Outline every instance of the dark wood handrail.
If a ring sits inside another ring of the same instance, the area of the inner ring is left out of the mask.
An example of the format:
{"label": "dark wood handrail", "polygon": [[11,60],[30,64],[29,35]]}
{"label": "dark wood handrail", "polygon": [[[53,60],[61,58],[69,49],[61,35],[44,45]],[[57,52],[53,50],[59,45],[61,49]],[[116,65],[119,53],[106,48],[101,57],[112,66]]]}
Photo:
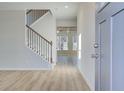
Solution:
{"label": "dark wood handrail", "polygon": [[31,9],[25,13],[28,14],[32,11],[34,10],[32,9]]}
{"label": "dark wood handrail", "polygon": [[[29,10],[25,13],[28,14],[32,11],[34,10],[32,9]],[[51,9],[46,9],[43,11],[48,11],[52,14],[53,13],[49,10]]]}
{"label": "dark wood handrail", "polygon": [[48,43],[52,46],[52,40],[51,42],[46,39],[42,36],[29,26],[27,24],[26,27],[30,29],[35,33],[38,35]]}

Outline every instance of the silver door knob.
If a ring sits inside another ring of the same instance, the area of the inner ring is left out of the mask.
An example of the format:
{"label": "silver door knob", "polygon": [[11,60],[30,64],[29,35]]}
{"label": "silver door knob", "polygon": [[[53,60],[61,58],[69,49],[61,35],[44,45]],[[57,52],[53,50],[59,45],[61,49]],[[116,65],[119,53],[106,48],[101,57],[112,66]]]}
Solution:
{"label": "silver door knob", "polygon": [[99,47],[98,43],[95,43],[94,46],[94,48],[98,48]]}

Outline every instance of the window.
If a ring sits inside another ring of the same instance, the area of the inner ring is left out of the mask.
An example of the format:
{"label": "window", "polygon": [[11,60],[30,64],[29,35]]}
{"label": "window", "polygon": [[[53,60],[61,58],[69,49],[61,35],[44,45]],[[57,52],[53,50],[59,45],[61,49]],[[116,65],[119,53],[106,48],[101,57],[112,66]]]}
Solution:
{"label": "window", "polygon": [[80,60],[81,58],[81,35],[80,33],[78,38],[79,38],[78,46],[79,44],[78,51],[79,49],[78,56]]}
{"label": "window", "polygon": [[74,33],[73,38],[72,36],[73,44],[73,50],[77,50],[77,33]]}
{"label": "window", "polygon": [[68,36],[66,35],[58,35],[57,38],[57,50],[68,50]]}
{"label": "window", "polygon": [[63,50],[73,50],[71,51],[76,50],[77,50],[77,34],[76,27],[57,27],[57,49],[58,51]]}

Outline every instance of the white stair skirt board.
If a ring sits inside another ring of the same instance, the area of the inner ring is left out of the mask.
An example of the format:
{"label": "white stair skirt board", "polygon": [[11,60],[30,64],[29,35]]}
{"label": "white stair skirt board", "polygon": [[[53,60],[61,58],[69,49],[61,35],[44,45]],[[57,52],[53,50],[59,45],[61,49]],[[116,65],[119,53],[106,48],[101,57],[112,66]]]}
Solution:
{"label": "white stair skirt board", "polygon": [[34,22],[29,26],[31,27],[35,25],[35,24],[39,22],[39,20],[41,20],[47,15],[51,13],[49,11],[46,13]]}

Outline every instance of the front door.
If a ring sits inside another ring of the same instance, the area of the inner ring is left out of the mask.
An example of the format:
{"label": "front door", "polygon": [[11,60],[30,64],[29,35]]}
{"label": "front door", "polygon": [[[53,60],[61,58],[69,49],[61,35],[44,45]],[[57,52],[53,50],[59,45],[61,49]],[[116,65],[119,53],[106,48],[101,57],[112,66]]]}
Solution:
{"label": "front door", "polygon": [[98,46],[97,48],[96,46],[96,53],[98,57],[96,57],[96,81],[95,79],[96,87],[95,85],[96,90],[124,90],[124,85],[123,87],[124,81],[124,45],[123,41],[124,39],[124,3],[107,3],[105,7],[100,11],[96,14],[96,41],[95,41]]}

